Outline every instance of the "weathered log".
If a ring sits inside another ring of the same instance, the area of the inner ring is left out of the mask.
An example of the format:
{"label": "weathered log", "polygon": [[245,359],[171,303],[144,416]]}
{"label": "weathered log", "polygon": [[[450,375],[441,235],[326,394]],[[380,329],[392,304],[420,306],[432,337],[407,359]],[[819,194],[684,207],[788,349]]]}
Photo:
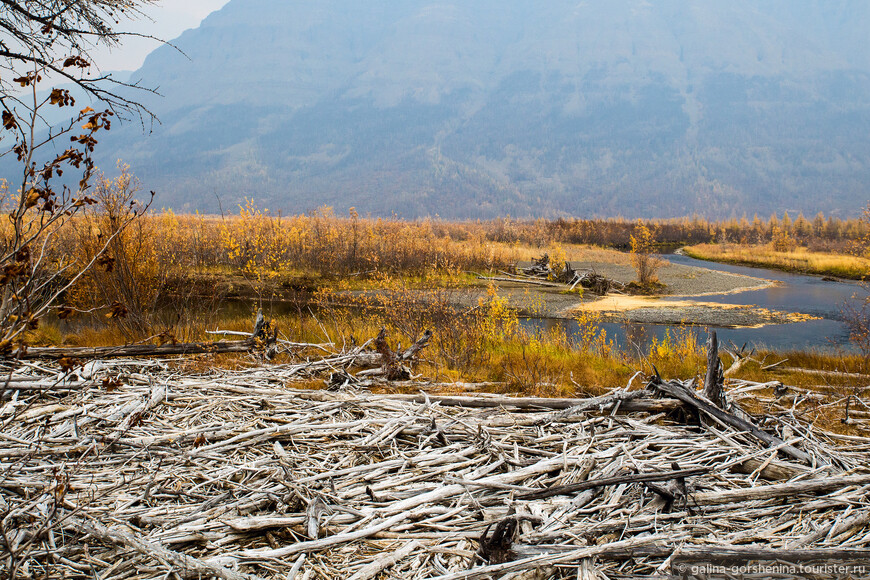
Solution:
{"label": "weathered log", "polygon": [[781,462],[773,461],[768,462],[757,459],[747,459],[737,464],[732,467],[732,471],[739,473],[750,474],[757,472],[761,478],[770,481],[776,481],[789,480],[806,472],[809,468]]}
{"label": "weathered log", "polygon": [[380,354],[383,374],[388,380],[392,381],[407,380],[411,378],[411,370],[401,363],[411,360],[417,353],[428,345],[432,335],[432,330],[426,330],[422,336],[406,350],[398,350],[394,352],[389,346],[386,340],[386,328],[382,327],[374,342],[375,350]]}
{"label": "weathered log", "polygon": [[623,554],[630,554],[639,547],[645,545],[653,545],[665,541],[667,537],[664,533],[613,542],[605,545],[570,549],[560,552],[541,553],[514,561],[477,567],[466,570],[444,574],[433,578],[433,580],[469,580],[487,577],[497,577],[508,572],[516,572],[538,568],[553,564],[573,562],[586,558],[603,556],[610,553]]}
{"label": "weathered log", "polygon": [[[572,410],[578,413],[600,408],[602,405],[606,408],[615,401],[612,396],[598,397],[590,399],[519,397],[496,396],[490,397],[468,396],[405,395],[399,394],[371,395],[372,400],[384,399],[409,401],[420,404],[433,403],[450,407],[487,408],[508,408],[530,410],[552,409],[557,410]],[[655,413],[670,411],[683,406],[680,401],[672,399],[662,399],[636,398],[634,399],[619,400],[619,411],[626,413],[638,412]],[[319,401],[336,400],[348,396],[322,391],[300,392],[300,398]],[[442,384],[444,388],[449,388],[449,384]]]}
{"label": "weathered log", "polygon": [[781,439],[766,432],[749,422],[696,397],[690,390],[680,383],[673,381],[667,382],[657,378],[650,383],[650,387],[679,400],[688,405],[738,430],[747,432],[768,445],[779,448],[782,452],[796,459],[809,465],[813,464],[812,458],[806,453],[786,443]]}
{"label": "weathered log", "polygon": [[110,528],[96,522],[70,517],[63,521],[66,528],[90,535],[99,540],[126,547],[154,559],[172,566],[173,571],[185,578],[199,578],[216,577],[222,580],[260,580],[260,576],[238,572],[228,568],[200,560],[187,555],[169,550],[160,545],[149,542],[135,535],[129,530],[122,530],[118,527]]}
{"label": "weathered log", "polygon": [[250,336],[252,339],[257,338],[265,334],[265,330],[266,323],[262,308],[258,308],[253,330]]}
{"label": "weathered log", "polygon": [[201,354],[214,354],[247,352],[258,346],[256,341],[249,339],[240,341],[203,342],[187,343],[169,343],[161,345],[143,344],[99,347],[35,347],[20,350],[14,353],[14,358],[21,360],[38,359],[46,359],[57,360],[65,358],[74,359],[97,359],[121,357],[138,357]]}
{"label": "weathered log", "polygon": [[419,351],[428,346],[433,334],[431,330],[426,330],[421,337],[402,353],[397,355],[400,361],[408,361],[414,358]]}
{"label": "weathered log", "polygon": [[625,285],[619,282],[598,274],[593,271],[590,271],[583,274],[580,278],[580,283],[582,287],[590,290],[596,294],[603,296],[609,293],[615,286],[624,289]]}
{"label": "weathered log", "polygon": [[759,362],[752,358],[752,356],[755,352],[754,348],[747,353],[745,350],[746,345],[745,344],[739,349],[735,348],[731,350],[725,350],[731,355],[733,360],[731,365],[724,372],[724,377],[729,377],[735,374],[747,364],[750,362]]}
{"label": "weathered log", "polygon": [[870,484],[870,475],[865,474],[832,478],[817,479],[755,487],[742,489],[697,493],[690,495],[690,501],[697,505],[720,505],[730,503],[781,498],[790,498],[802,494],[828,493],[854,486],[861,486]]}
{"label": "weathered log", "polygon": [[775,369],[780,372],[790,372],[828,377],[841,378],[864,380],[870,379],[870,375],[865,374],[823,370],[815,369],[809,369],[793,367],[780,367]]}
{"label": "weathered log", "polygon": [[704,474],[713,469],[707,467],[655,473],[630,474],[580,482],[572,484],[548,488],[531,493],[520,495],[520,499],[531,500],[544,499],[559,495],[569,495],[589,489],[627,483],[639,483],[661,481],[666,481]]}
{"label": "weathered log", "polygon": [[[724,562],[745,564],[746,562],[757,561],[800,563],[823,562],[852,563],[866,564],[870,559],[870,550],[859,548],[839,548],[785,549],[758,548],[753,546],[681,546],[675,557],[675,561],[689,561],[705,563],[713,562],[718,563]],[[640,546],[629,557],[654,556],[658,554],[670,555],[678,550],[654,546]]]}
{"label": "weathered log", "polygon": [[560,288],[564,286],[560,284],[531,279],[521,278],[492,277],[478,276],[478,279],[490,281],[504,282],[508,282],[533,285],[547,287]]}
{"label": "weathered log", "polygon": [[[723,545],[682,545],[678,547],[668,543],[660,543],[624,548],[617,548],[615,543],[602,546],[603,550],[595,555],[600,560],[628,560],[646,557],[655,558],[673,558],[674,563],[697,562],[711,565],[738,564],[744,565],[750,562],[776,562],[799,563],[829,562],[838,564],[853,563],[865,564],[870,558],[870,549],[862,548],[818,548],[802,549],[780,548],[761,548],[753,546]],[[528,558],[576,552],[576,548],[565,548],[561,550],[550,546],[538,546],[523,544],[515,544],[514,549],[517,554]],[[694,578],[699,576],[689,575]]]}
{"label": "weathered log", "polygon": [[572,267],[570,263],[566,261],[564,270],[562,276],[562,281],[568,284],[572,284],[578,276],[576,270]]}
{"label": "weathered log", "polygon": [[788,544],[788,549],[795,549],[810,544],[814,543],[828,536],[835,538],[840,535],[862,529],[870,523],[870,513],[861,511],[853,516],[842,521],[838,519],[823,527]]}
{"label": "weathered log", "polygon": [[[371,563],[366,565],[349,578],[349,580],[370,580],[375,577],[384,570],[394,565],[398,562],[406,558],[414,551],[422,547],[418,541],[414,540],[406,544],[394,552],[381,556]],[[288,577],[293,579],[293,574]]]}
{"label": "weathered log", "polygon": [[541,257],[534,260],[532,266],[528,268],[523,268],[521,271],[529,275],[537,275],[548,276],[552,271],[550,263],[550,256],[545,252]]}
{"label": "weathered log", "polygon": [[709,333],[707,343],[707,368],[705,379],[703,392],[705,397],[721,409],[727,409],[727,402],[724,390],[724,377],[722,369],[722,365],[718,353],[718,339],[716,331],[712,330]]}

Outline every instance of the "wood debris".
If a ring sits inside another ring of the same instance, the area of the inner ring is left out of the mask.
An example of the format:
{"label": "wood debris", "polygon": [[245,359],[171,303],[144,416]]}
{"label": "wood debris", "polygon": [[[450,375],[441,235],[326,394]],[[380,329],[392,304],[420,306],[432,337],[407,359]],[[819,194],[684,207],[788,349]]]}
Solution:
{"label": "wood debris", "polygon": [[504,276],[479,276],[479,279],[500,282],[516,283],[564,289],[573,291],[579,287],[601,296],[611,293],[623,293],[627,286],[623,283],[603,276],[590,269],[575,270],[568,261],[561,265],[552,263],[547,253],[534,260],[531,266],[523,268],[515,267],[513,273],[503,272]]}
{"label": "wood debris", "polygon": [[753,387],[745,381],[729,393],[730,411],[713,404],[691,385],[654,378],[646,389],[614,392],[594,399],[526,399],[492,395],[456,396],[371,394],[359,379],[336,392],[293,389],[293,382],[305,374],[336,372],[357,356],[378,357],[359,351],[309,362],[199,375],[180,374],[172,365],[129,360],[95,361],[87,372],[65,373],[52,362],[6,368],[0,412],[0,573],[3,577],[88,579],[193,578],[251,579],[378,578],[620,578],[680,574],[686,565],[767,562],[866,566],[870,558],[870,438],[844,438],[818,430],[787,413],[779,414],[772,429],[733,414],[735,400]]}

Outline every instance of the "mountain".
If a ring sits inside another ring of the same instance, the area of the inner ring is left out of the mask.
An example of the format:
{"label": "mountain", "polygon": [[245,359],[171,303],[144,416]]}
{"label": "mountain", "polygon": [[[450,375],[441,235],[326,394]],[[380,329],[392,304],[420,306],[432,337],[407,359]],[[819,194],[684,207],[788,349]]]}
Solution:
{"label": "mountain", "polygon": [[177,39],[153,52],[132,78],[157,88],[164,97],[146,102],[163,122],[146,136],[136,123],[117,129],[101,144],[105,165],[119,157],[130,163],[147,188],[158,189],[160,205],[208,211],[231,208],[246,196],[274,210],[298,212],[325,205],[379,215],[462,217],[600,215],[661,217],[697,213],[712,217],[790,210],[853,214],[870,198],[870,47],[870,4],[862,0],[605,0],[528,2],[523,0],[318,0],[234,0]]}

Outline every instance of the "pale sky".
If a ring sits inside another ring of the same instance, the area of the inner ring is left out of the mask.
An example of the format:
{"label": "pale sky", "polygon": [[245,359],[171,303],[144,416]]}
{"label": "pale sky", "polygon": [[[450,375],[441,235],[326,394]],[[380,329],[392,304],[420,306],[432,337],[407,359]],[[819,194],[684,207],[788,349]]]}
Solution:
{"label": "pale sky", "polygon": [[[161,0],[158,4],[143,10],[148,17],[135,21],[122,22],[117,26],[118,30],[148,34],[169,41],[179,36],[184,30],[197,27],[208,14],[223,7],[229,0]],[[123,70],[134,70],[140,67],[149,53],[160,45],[157,42],[141,38],[127,37],[121,46],[110,51],[104,48],[92,51],[91,56],[102,71]]]}

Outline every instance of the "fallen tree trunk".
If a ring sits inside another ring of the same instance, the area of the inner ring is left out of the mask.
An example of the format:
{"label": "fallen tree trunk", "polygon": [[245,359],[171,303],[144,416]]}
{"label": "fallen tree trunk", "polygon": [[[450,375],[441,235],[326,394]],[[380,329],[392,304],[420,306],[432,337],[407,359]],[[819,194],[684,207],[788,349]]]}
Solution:
{"label": "fallen tree trunk", "polygon": [[630,474],[580,482],[573,484],[558,486],[520,495],[520,499],[529,500],[544,499],[559,495],[570,495],[584,490],[627,483],[641,483],[663,481],[700,475],[708,473],[712,468],[703,467],[698,468],[656,473],[650,473]]}
{"label": "fallen tree trunk", "polygon": [[[627,548],[616,548],[614,544],[595,555],[600,560],[629,560],[643,557],[664,558],[673,558],[674,563],[685,562],[701,562],[709,564],[714,567],[726,564],[739,563],[744,565],[750,562],[775,562],[800,563],[829,562],[839,564],[852,563],[866,563],[870,557],[870,549],[862,548],[812,548],[808,549],[774,548],[760,548],[752,546],[722,545],[680,545],[660,544],[644,545]],[[561,551],[524,544],[516,544],[513,548],[517,554],[528,558],[573,553],[576,549],[565,549]]]}
{"label": "fallen tree trunk", "polygon": [[761,478],[771,481],[789,480],[807,472],[809,468],[802,466],[774,461],[764,461],[757,459],[747,459],[733,466],[733,471],[749,475],[757,472]]}
{"label": "fallen tree trunk", "polygon": [[[626,413],[638,412],[656,413],[670,411],[683,406],[680,401],[672,399],[651,399],[647,398],[617,399],[611,396],[598,397],[591,399],[491,396],[451,396],[389,394],[391,395],[371,395],[370,400],[401,400],[419,404],[432,403],[450,407],[485,408],[512,408],[526,410],[552,409],[557,410],[573,410],[579,413],[605,406],[619,404],[619,410]],[[344,395],[323,391],[311,391],[298,394],[300,398],[318,401],[331,401],[345,399],[356,399],[359,395]]]}
{"label": "fallen tree trunk", "polygon": [[432,330],[426,330],[420,338],[406,350],[398,350],[394,352],[389,346],[386,340],[386,328],[382,327],[374,342],[375,350],[381,355],[383,375],[390,381],[403,380],[410,380],[412,371],[401,363],[409,361],[415,357],[417,353],[428,345],[432,335]]}
{"label": "fallen tree trunk", "polygon": [[500,282],[508,282],[533,285],[556,288],[561,288],[565,285],[541,281],[532,279],[522,278],[515,278],[478,276],[478,279],[482,280]]}
{"label": "fallen tree trunk", "polygon": [[[405,577],[411,565],[419,577],[448,579],[498,577],[557,566],[569,578],[592,557],[600,574],[610,577],[665,573],[690,560],[682,555],[696,549],[718,559],[734,547],[773,551],[774,557],[867,557],[870,535],[866,517],[870,503],[870,473],[859,475],[870,460],[866,438],[833,436],[792,414],[778,417],[784,430],[805,435],[803,450],[850,474],[792,466],[776,476],[804,475],[785,485],[767,485],[755,476],[775,466],[777,450],[763,448],[732,428],[703,430],[658,417],[615,417],[629,405],[667,402],[689,409],[674,399],[654,399],[652,392],[619,390],[595,399],[517,399],[483,394],[475,409],[462,397],[381,395],[359,390],[335,393],[288,388],[308,364],[271,365],[203,375],[152,362],[153,380],[109,389],[97,387],[45,397],[23,393],[1,406],[0,454],[8,465],[0,491],[4,511],[24,516],[6,518],[4,533],[13,554],[28,555],[30,569],[49,569],[54,576],[81,577],[79,562],[87,562],[89,575],[117,579],[144,570],[151,577],[171,570],[197,577],[250,573],[287,579],[299,575],[361,579],[375,574]],[[482,531],[512,519],[520,525],[513,545],[497,545],[517,553],[518,560],[480,565]],[[10,378],[23,383],[57,380],[56,364],[36,364],[10,370]],[[559,498],[528,500],[519,496],[578,482],[597,487]],[[359,355],[380,365],[379,354],[354,352],[316,365],[341,369]],[[51,509],[60,501],[77,512],[66,518]],[[545,554],[526,557],[526,544]],[[390,386],[416,392],[412,382]],[[749,478],[735,473],[745,467],[756,474]],[[116,371],[136,363],[113,362]],[[47,533],[33,542],[34,530]],[[451,554],[437,561],[432,554]]]}
{"label": "fallen tree trunk", "polygon": [[48,347],[28,348],[17,352],[12,358],[21,360],[38,359],[45,359],[58,360],[65,358],[76,359],[87,359],[125,357],[161,356],[174,355],[205,354],[237,353],[250,351],[258,345],[256,341],[250,339],[241,341],[203,342],[189,343],[169,343],[161,345],[145,344],[99,347]]}
{"label": "fallen tree trunk", "polygon": [[214,354],[247,352],[256,348],[263,348],[268,359],[274,355],[274,346],[277,340],[277,329],[271,321],[265,321],[261,307],[257,313],[253,331],[247,339],[239,341],[199,342],[184,343],[172,342],[157,345],[153,344],[139,344],[101,347],[23,347],[14,352],[9,358],[21,360],[32,359],[48,359],[52,360],[71,359],[99,359],[123,357],[139,357],[202,354]]}
{"label": "fallen tree trunk", "polygon": [[838,378],[842,378],[864,380],[870,379],[870,375],[865,374],[835,371],[831,371],[815,369],[811,369],[792,367],[779,367],[774,370],[781,372],[789,372],[813,375]]}
{"label": "fallen tree trunk", "polygon": [[808,465],[813,465],[813,460],[808,454],[786,443],[781,439],[766,432],[749,422],[728,412],[723,410],[708,402],[700,399],[684,385],[674,381],[663,381],[659,378],[650,383],[651,387],[669,396],[677,399],[703,413],[725,424],[738,430],[747,432],[761,441],[773,447],[778,447],[780,451]]}
{"label": "fallen tree trunk", "polygon": [[833,478],[817,479],[741,489],[726,490],[710,492],[695,493],[690,496],[690,501],[699,506],[706,505],[714,505],[780,498],[793,498],[802,494],[830,493],[854,486],[862,486],[870,484],[870,475],[865,474]]}
{"label": "fallen tree trunk", "polygon": [[707,342],[707,368],[705,379],[703,392],[705,397],[721,409],[727,409],[727,401],[724,389],[724,376],[722,370],[722,366],[718,354],[718,340],[716,331],[710,331]]}

